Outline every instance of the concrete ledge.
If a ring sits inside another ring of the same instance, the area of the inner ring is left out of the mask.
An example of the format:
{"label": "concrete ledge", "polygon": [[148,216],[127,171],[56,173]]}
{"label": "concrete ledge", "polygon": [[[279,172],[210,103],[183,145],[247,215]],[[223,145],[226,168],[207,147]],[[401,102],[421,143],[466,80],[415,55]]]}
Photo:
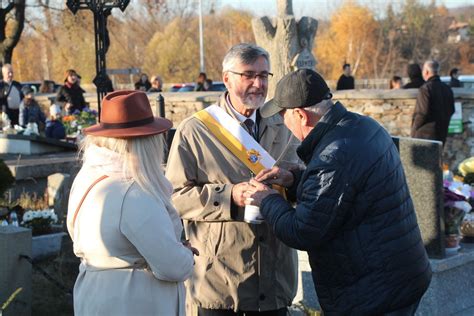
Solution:
{"label": "concrete ledge", "polygon": [[[430,286],[421,301],[416,314],[418,316],[449,315],[474,315],[474,296],[474,244],[463,244],[462,242],[460,251],[455,255],[442,259],[430,259],[433,275]],[[314,288],[307,254],[298,250],[299,266],[299,270],[298,291],[293,304],[301,303],[306,307],[317,310],[320,310],[318,299]]]}
{"label": "concrete ledge", "polygon": [[78,168],[80,164],[75,151],[70,153],[32,156],[13,155],[9,155],[5,157],[1,157],[9,168],[16,180],[21,180],[33,178],[45,178],[54,173],[67,173],[71,174],[71,170]]}
{"label": "concrete ledge", "polygon": [[430,260],[433,271],[433,277],[429,288],[422,299],[416,315],[420,316],[443,315],[464,315],[469,311],[474,310],[474,244],[461,244],[461,249],[459,253],[451,257],[443,259],[432,259]]}

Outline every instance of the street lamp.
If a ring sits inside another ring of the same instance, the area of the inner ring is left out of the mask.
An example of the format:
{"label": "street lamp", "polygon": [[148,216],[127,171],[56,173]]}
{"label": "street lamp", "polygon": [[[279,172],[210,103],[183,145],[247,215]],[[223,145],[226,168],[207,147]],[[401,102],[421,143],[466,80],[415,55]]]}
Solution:
{"label": "street lamp", "polygon": [[101,99],[105,96],[107,87],[106,62],[106,55],[110,42],[107,27],[107,17],[110,15],[113,8],[119,8],[123,12],[129,4],[130,0],[67,0],[66,5],[75,15],[79,9],[90,9],[94,15],[95,48],[96,58],[96,76],[93,81],[97,88],[98,106],[99,118],[100,120],[101,104]]}
{"label": "street lamp", "polygon": [[200,53],[200,72],[205,72],[204,58],[203,35],[203,28],[202,9],[202,0],[199,0],[199,33]]}

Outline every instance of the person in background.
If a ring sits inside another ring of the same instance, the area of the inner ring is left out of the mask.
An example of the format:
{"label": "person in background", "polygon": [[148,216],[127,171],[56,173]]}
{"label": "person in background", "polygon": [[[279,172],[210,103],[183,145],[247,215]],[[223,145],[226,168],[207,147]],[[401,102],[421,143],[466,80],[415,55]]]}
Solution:
{"label": "person in background", "polygon": [[14,74],[13,69],[11,64],[3,64],[2,69],[3,81],[0,82],[0,103],[1,111],[6,113],[11,122],[11,126],[18,125],[19,123],[19,114],[20,104],[24,96],[21,90],[21,84],[13,79]]}
{"label": "person in background", "polygon": [[[273,316],[286,316],[296,292],[297,280],[297,261],[296,252],[282,244],[273,234],[272,227],[264,223],[258,225],[244,222],[244,195],[253,171],[246,162],[257,158],[249,151],[231,152],[226,145],[229,139],[217,136],[208,126],[202,116],[192,116],[181,122],[176,131],[170,151],[166,174],[174,188],[172,200],[184,222],[187,238],[202,252],[197,260],[194,273],[188,284],[188,293],[200,316],[264,315]],[[280,116],[262,119],[258,110],[264,103],[271,75],[269,55],[263,48],[250,44],[242,43],[234,46],[228,51],[223,61],[223,81],[228,89],[215,105],[209,106],[224,120],[229,120],[224,125],[234,124],[238,135],[246,135],[253,144],[257,156],[264,151],[281,162],[297,162],[289,131],[284,126]],[[204,110],[198,114],[210,113]],[[226,126],[219,126],[220,131]]]}
{"label": "person in background", "polygon": [[36,123],[40,132],[44,130],[46,118],[40,107],[38,103],[34,98],[33,91],[29,86],[22,87],[22,93],[25,95],[20,105],[19,122],[19,126],[25,127],[29,123]]}
{"label": "person in background", "polygon": [[402,87],[402,78],[398,76],[393,76],[391,80],[390,79],[389,88],[392,89],[401,89]]}
{"label": "person in background", "polygon": [[62,104],[65,111],[69,114],[71,114],[77,110],[82,111],[87,105],[84,98],[84,90],[80,87],[80,83],[77,72],[72,69],[68,69],[65,73],[64,85],[58,90],[55,101],[55,104]]}
{"label": "person in background", "polygon": [[148,78],[147,74],[143,73],[140,75],[140,79],[134,84],[135,88],[135,90],[146,92],[151,88],[151,84]]}
{"label": "person in background", "polygon": [[354,89],[355,85],[354,77],[352,76],[351,75],[351,65],[347,63],[346,62],[343,66],[343,73],[338,80],[336,90],[347,90]]}
{"label": "person in background", "polygon": [[163,81],[161,77],[157,75],[155,75],[151,77],[151,88],[147,91],[150,92],[162,92],[163,86]]}
{"label": "person in background", "polygon": [[459,79],[460,71],[458,68],[454,68],[450,70],[450,77],[451,77],[449,85],[452,88],[459,88],[464,87]]}
{"label": "person in background", "polygon": [[[283,77],[276,86],[274,99],[265,105],[261,112],[264,118],[280,113],[286,125],[302,143],[296,152],[307,167],[303,170],[289,171],[280,167],[263,170],[250,182],[251,186],[245,194],[246,204],[259,205],[261,213],[278,238],[290,247],[307,251],[315,288],[324,315],[358,315],[403,316],[414,315],[420,300],[430,284],[432,273],[398,151],[391,137],[381,125],[371,118],[348,111],[340,102],[333,103],[331,92],[324,79],[313,70],[301,69]],[[286,200],[263,182],[287,187],[287,195],[294,204]]]}
{"label": "person in background", "polygon": [[409,82],[403,86],[403,89],[411,89],[415,88],[417,89],[421,87],[425,82],[422,75],[421,67],[416,63],[412,64],[407,65],[407,74],[409,78]]}
{"label": "person in background", "polygon": [[106,85],[105,90],[106,93],[109,93],[114,91],[113,84],[112,80],[110,79],[109,75],[106,75],[105,78]]}
{"label": "person in background", "polygon": [[439,73],[440,66],[438,62],[434,60],[429,60],[424,63],[422,74],[426,83],[420,87],[417,97],[415,108],[412,120],[411,137],[418,138],[442,141],[444,145],[447,136],[450,119],[454,111],[454,97],[452,89],[440,80]]}
{"label": "person in background", "polygon": [[205,83],[207,79],[207,77],[206,73],[202,72],[201,72],[198,77],[195,86],[194,91],[206,91],[205,87]]}
{"label": "person in background", "polygon": [[81,259],[78,276],[74,288],[74,315],[166,315],[180,316],[185,314],[185,292],[184,281],[193,273],[194,255],[199,252],[188,243],[180,241],[183,228],[179,217],[170,200],[172,186],[165,177],[161,168],[165,149],[164,133],[172,127],[172,122],[166,119],[154,117],[148,98],[144,92],[123,90],[110,93],[103,98],[100,123],[83,130],[85,138],[81,144],[83,155],[83,164],[72,185],[68,206],[67,227],[74,244],[74,254]]}
{"label": "person in background", "polygon": [[39,93],[43,94],[54,93],[54,81],[50,80],[43,80],[41,84],[39,89]]}
{"label": "person in background", "polygon": [[49,118],[46,122],[46,126],[45,133],[46,137],[47,137],[55,139],[65,139],[66,135],[65,128],[61,120],[62,115],[61,114],[61,109],[59,105],[54,104],[49,107],[50,114]]}

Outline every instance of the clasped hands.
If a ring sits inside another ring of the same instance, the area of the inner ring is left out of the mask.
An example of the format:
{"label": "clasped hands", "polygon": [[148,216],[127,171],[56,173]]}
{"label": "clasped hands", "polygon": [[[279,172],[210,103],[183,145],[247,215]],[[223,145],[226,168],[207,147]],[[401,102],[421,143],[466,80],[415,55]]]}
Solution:
{"label": "clasped hands", "polygon": [[248,182],[242,182],[234,185],[232,191],[232,197],[235,204],[242,207],[248,204],[259,206],[264,198],[272,194],[278,194],[278,191],[271,188],[272,183],[278,185],[285,187],[290,187],[293,183],[294,180],[293,175],[290,171],[279,167],[272,167],[274,168],[262,170],[252,179]]}

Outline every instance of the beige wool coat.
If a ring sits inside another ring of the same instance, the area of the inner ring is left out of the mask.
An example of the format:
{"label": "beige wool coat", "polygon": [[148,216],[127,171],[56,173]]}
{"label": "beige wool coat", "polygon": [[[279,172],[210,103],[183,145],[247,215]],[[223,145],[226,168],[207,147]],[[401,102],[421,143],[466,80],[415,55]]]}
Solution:
{"label": "beige wool coat", "polygon": [[[141,189],[136,183],[122,179],[119,168],[114,165],[114,153],[97,147],[80,171],[74,181],[70,196],[67,221],[68,229],[74,243],[74,252],[81,260],[79,272],[74,289],[74,315],[185,315],[185,291],[183,281],[189,277],[193,270],[193,256],[190,250],[184,247],[180,241],[182,226],[178,215],[175,210],[168,211],[164,204],[149,193]],[[80,200],[91,183],[104,174],[110,176],[94,186],[84,201],[74,224],[73,222],[74,213]]]}
{"label": "beige wool coat", "polygon": [[[267,224],[249,224],[243,221],[244,212],[243,208],[231,207],[231,193],[233,185],[250,179],[251,171],[210,133],[204,124],[198,118],[190,117],[182,122],[177,129],[169,155],[166,175],[173,185],[175,191],[171,200],[184,221],[186,236],[194,247],[200,251],[200,256],[196,257],[195,271],[188,285],[188,295],[197,306],[209,309],[228,309],[248,311],[273,310],[285,307],[291,304],[296,292],[297,282],[297,259],[295,250],[289,248],[277,239]],[[284,126],[281,116],[277,115],[267,119],[261,118],[259,125],[259,142],[276,160],[290,139],[290,131]],[[283,161],[296,163],[295,142],[288,151]],[[222,95],[219,105],[236,119]]]}

